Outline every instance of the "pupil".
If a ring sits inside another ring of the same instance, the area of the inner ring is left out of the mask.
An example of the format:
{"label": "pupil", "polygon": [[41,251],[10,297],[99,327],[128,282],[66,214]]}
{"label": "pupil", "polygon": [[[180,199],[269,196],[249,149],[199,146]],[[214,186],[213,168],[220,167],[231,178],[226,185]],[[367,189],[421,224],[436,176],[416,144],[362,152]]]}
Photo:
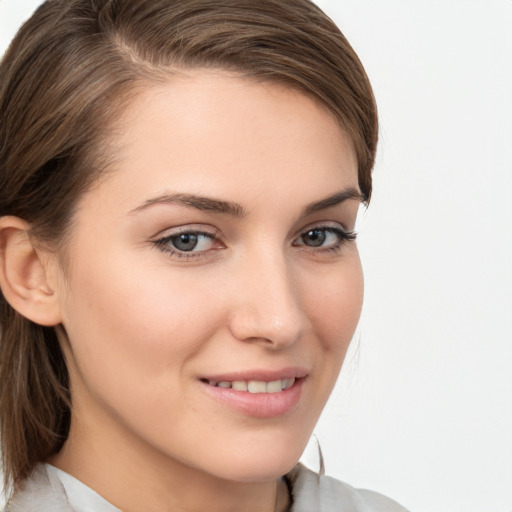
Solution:
{"label": "pupil", "polygon": [[182,234],[173,238],[173,245],[178,249],[182,251],[189,251],[193,250],[196,246],[198,242],[198,236],[194,234]]}
{"label": "pupil", "polygon": [[326,236],[325,231],[320,229],[314,229],[309,231],[303,236],[303,240],[305,244],[312,246],[320,246],[324,243]]}

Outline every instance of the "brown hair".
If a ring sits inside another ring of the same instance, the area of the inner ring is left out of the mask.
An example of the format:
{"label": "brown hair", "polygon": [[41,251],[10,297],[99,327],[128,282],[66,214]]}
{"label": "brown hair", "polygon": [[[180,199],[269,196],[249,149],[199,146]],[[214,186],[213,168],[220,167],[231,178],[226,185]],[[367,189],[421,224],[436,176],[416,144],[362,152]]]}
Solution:
{"label": "brown hair", "polygon": [[[108,152],[106,126],[118,116],[138,84],[159,80],[180,68],[202,67],[226,69],[256,80],[277,82],[305,92],[322,102],[335,115],[353,143],[358,160],[359,184],[366,202],[371,197],[371,172],[375,156],[378,128],[375,102],[367,76],[353,49],[331,20],[308,0],[49,0],[27,21],[11,44],[0,65],[0,216],[13,215],[30,222],[32,238],[53,247],[62,246],[72,226],[73,208],[78,198],[105,168]],[[29,475],[34,466],[59,450],[67,436],[70,422],[70,402],[68,376],[55,328],[42,327],[22,317],[0,295],[0,429],[5,487],[17,484]]]}

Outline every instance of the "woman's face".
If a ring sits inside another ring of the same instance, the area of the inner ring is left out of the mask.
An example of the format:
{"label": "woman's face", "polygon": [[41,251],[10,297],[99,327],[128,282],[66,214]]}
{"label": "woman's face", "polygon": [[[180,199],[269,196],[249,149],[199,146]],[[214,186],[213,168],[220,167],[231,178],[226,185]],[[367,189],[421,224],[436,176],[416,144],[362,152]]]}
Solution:
{"label": "woman's face", "polygon": [[359,204],[357,164],[352,145],[327,109],[301,93],[268,83],[260,84],[221,72],[193,71],[148,89],[133,102],[117,127],[115,145],[116,169],[81,197],[78,206],[74,233],[69,243],[67,275],[57,283],[63,324],[70,341],[64,344],[70,370],[74,415],[69,443],[71,458],[103,457],[104,468],[138,458],[148,471],[179,466],[226,479],[241,481],[264,481],[286,473],[299,458],[335,382],[358,321],[362,300],[362,275],[357,248],[352,235]]}

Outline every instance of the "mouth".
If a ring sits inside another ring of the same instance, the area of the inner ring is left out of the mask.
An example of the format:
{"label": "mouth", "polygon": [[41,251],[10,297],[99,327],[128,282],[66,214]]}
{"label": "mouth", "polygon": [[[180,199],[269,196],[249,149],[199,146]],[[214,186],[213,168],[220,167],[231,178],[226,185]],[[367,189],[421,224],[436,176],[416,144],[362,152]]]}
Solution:
{"label": "mouth", "polygon": [[258,418],[275,418],[291,413],[300,403],[305,381],[307,380],[308,373],[301,369],[287,369],[279,371],[261,371],[227,374],[204,377],[199,379],[205,393],[219,403],[247,416]]}
{"label": "mouth", "polygon": [[232,380],[234,381],[222,380],[219,381],[207,379],[201,379],[202,381],[210,386],[226,389],[232,389],[236,391],[252,393],[254,394],[261,393],[277,393],[290,388],[297,382],[295,377],[288,378],[269,381],[259,380]]}

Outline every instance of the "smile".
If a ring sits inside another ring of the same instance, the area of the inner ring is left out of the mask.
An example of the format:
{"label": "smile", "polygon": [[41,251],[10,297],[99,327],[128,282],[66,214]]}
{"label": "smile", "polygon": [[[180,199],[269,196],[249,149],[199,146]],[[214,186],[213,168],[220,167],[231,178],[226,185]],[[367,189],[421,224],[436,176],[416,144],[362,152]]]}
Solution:
{"label": "smile", "polygon": [[295,382],[295,378],[287,378],[285,379],[275,380],[267,382],[265,381],[251,380],[219,381],[209,380],[207,381],[210,386],[226,389],[231,389],[238,391],[246,392],[255,394],[260,393],[277,393],[285,390],[293,386]]}
{"label": "smile", "polygon": [[299,404],[310,372],[306,368],[298,367],[284,367],[279,369],[256,369],[206,375],[201,375],[199,379],[203,392],[217,402],[247,416],[258,418],[274,418],[291,413]]}

